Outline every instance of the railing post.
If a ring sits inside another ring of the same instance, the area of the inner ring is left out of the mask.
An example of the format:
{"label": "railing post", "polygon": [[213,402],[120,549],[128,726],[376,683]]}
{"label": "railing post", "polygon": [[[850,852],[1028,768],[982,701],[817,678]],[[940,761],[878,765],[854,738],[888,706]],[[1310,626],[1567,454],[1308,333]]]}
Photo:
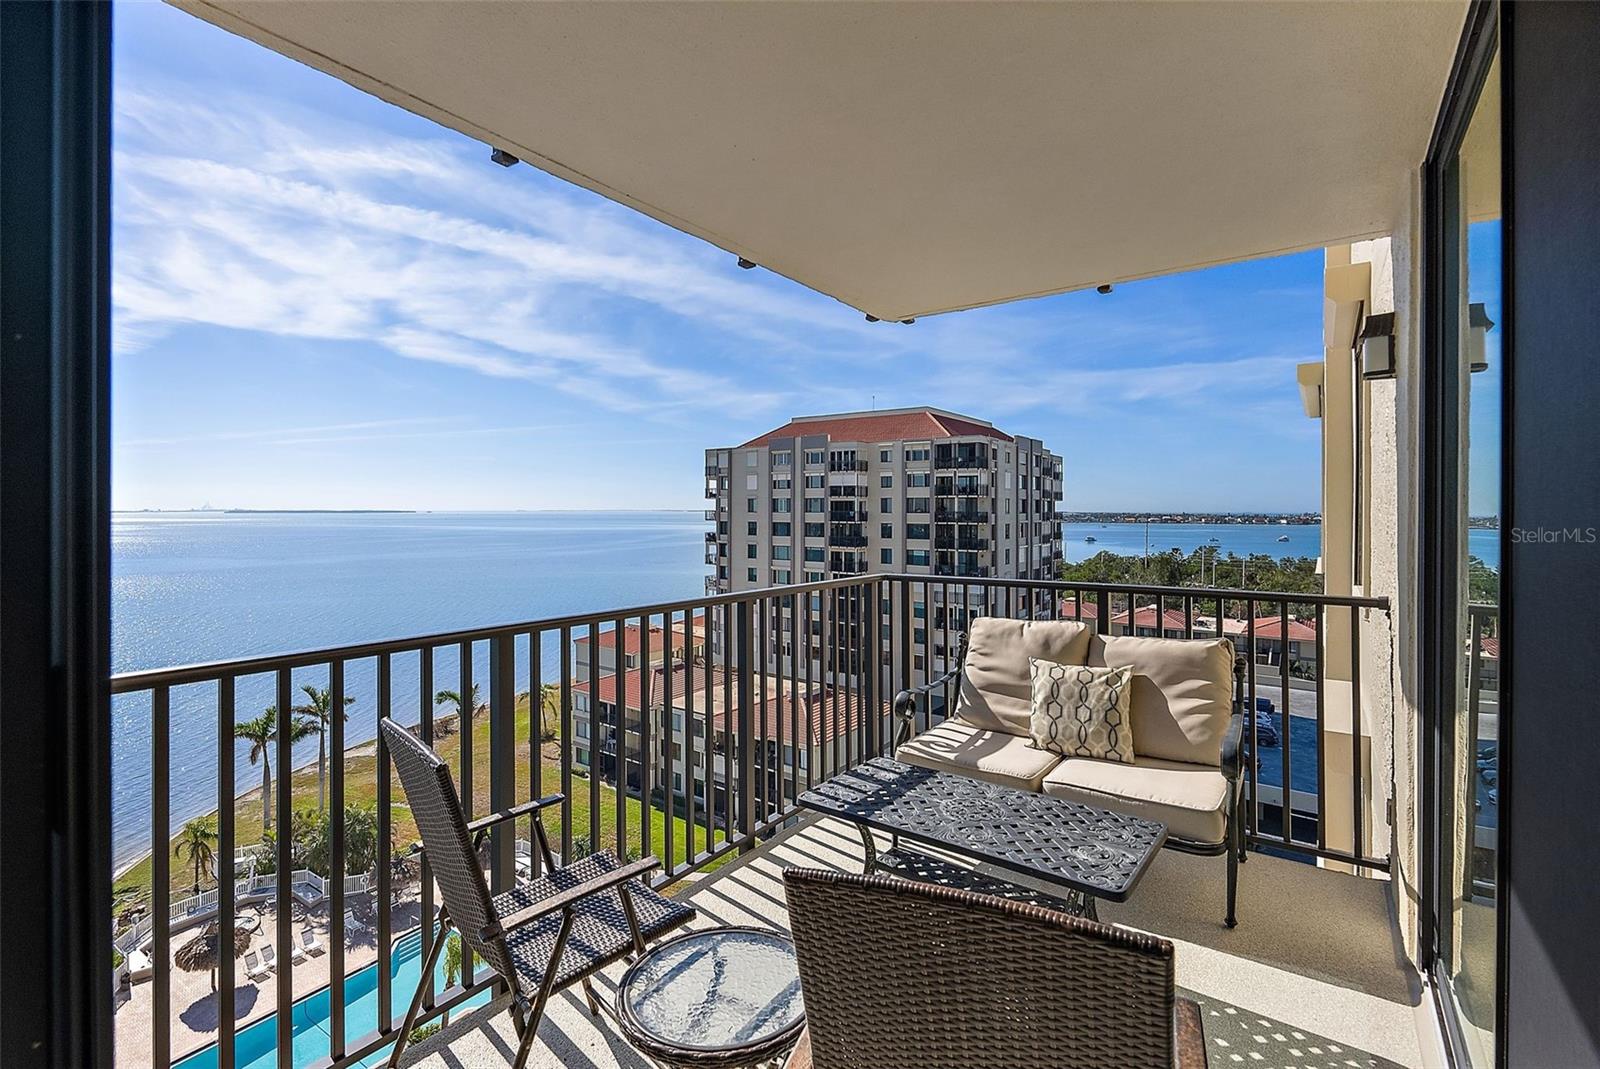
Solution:
{"label": "railing post", "polygon": [[[490,807],[492,812],[501,812],[517,804],[515,766],[516,741],[515,724],[515,657],[514,636],[508,633],[494,637],[490,643],[489,676],[490,721]],[[515,878],[515,822],[503,822],[495,826],[490,833],[490,880],[493,893],[498,894],[513,888]],[[536,699],[530,691],[530,702]]]}
{"label": "railing post", "polygon": [[[1110,592],[1104,588],[1097,592],[1097,611],[1096,632],[1100,634],[1110,634]],[[1132,633],[1132,599],[1130,595],[1130,633]]]}
{"label": "railing post", "polygon": [[735,670],[737,681],[737,728],[736,737],[738,772],[736,817],[742,853],[754,847],[755,812],[754,690],[753,686],[750,606],[748,600],[740,600],[735,607],[735,633],[734,638]]}

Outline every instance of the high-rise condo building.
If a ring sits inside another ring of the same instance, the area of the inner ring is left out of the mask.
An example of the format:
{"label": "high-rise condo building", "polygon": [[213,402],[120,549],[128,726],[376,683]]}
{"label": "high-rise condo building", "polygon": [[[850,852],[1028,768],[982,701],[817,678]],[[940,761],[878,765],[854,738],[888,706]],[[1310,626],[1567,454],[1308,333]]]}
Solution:
{"label": "high-rise condo building", "polygon": [[[926,630],[928,599],[940,616],[943,604],[960,605],[962,578],[1051,579],[1063,554],[1058,504],[1062,497],[1062,460],[1039,440],[1006,433],[986,421],[930,407],[798,417],[741,445],[706,450],[706,519],[715,526],[706,534],[709,594],[872,573],[906,573],[930,576],[927,599],[918,598],[913,607],[917,630]],[[917,653],[914,671],[921,676],[930,657],[936,669],[943,664],[943,648]],[[894,626],[894,612],[885,609],[884,624]],[[1049,614],[1041,597],[1038,616]]]}

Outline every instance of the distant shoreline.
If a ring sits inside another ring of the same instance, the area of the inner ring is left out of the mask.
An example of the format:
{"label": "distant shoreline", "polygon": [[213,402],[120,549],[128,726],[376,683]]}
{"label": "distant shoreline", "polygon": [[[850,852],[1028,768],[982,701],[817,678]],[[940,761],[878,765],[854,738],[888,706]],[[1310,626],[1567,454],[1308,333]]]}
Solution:
{"label": "distant shoreline", "polygon": [[1171,513],[1097,511],[1093,512],[1062,512],[1064,523],[1097,523],[1238,526],[1243,525],[1278,525],[1305,526],[1320,525],[1321,514],[1308,512],[1279,513],[1261,512],[1218,513],[1181,512]]}

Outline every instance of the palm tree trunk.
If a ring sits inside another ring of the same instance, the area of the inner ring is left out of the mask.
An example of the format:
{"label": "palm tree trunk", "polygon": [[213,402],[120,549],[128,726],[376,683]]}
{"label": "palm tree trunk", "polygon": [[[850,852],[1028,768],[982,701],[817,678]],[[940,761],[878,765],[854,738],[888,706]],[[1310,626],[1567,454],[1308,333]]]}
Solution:
{"label": "palm tree trunk", "polygon": [[263,835],[271,829],[273,812],[272,807],[272,781],[270,765],[265,756],[263,756]]}

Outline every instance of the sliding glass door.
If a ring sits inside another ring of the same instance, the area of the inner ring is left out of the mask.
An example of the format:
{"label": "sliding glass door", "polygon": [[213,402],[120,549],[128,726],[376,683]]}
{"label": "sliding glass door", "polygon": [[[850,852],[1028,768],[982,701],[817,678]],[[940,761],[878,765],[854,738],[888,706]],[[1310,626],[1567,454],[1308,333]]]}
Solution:
{"label": "sliding glass door", "polygon": [[1500,65],[1492,20],[1485,20],[1483,41],[1468,56],[1440,127],[1446,136],[1429,167],[1430,209],[1426,247],[1430,273],[1427,381],[1433,488],[1424,527],[1431,560],[1425,634],[1432,665],[1432,877],[1433,971],[1443,1015],[1459,1064],[1476,1068],[1497,1065],[1500,880],[1500,729],[1505,710],[1500,702],[1503,392],[1505,373],[1500,346],[1502,241]]}

